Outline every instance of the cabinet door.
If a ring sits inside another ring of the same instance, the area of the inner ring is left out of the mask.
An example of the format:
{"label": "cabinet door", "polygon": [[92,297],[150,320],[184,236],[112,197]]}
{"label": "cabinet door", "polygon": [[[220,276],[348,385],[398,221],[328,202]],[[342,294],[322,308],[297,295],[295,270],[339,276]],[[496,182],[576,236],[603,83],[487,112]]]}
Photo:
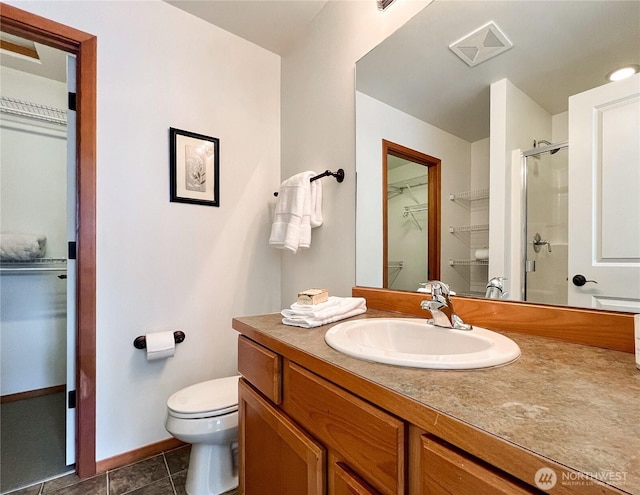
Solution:
{"label": "cabinet door", "polygon": [[312,434],[328,449],[336,453],[361,477],[383,495],[405,495],[405,467],[404,463],[405,435],[404,423],[395,417],[355,396],[294,363],[289,362],[284,365],[282,408],[291,418]]}
{"label": "cabinet door", "polygon": [[422,480],[422,493],[426,495],[458,495],[463,494],[486,495],[535,495],[544,493],[532,487],[526,487],[507,475],[484,465],[480,460],[459,452],[430,436],[422,436],[421,464]]}
{"label": "cabinet door", "polygon": [[250,386],[245,380],[241,379],[239,383],[239,405],[240,493],[246,495],[325,495],[325,449],[315,442]]}
{"label": "cabinet door", "polygon": [[330,491],[330,495],[378,495],[380,494],[362,480],[345,465],[340,462],[331,464],[329,476],[332,477],[332,482],[328,483],[332,489]]}

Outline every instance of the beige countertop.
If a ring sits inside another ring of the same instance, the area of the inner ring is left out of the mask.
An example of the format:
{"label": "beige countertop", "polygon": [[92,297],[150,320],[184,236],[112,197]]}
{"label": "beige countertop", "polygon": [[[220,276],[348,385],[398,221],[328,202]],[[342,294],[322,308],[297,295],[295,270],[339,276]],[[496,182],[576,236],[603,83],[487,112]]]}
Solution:
{"label": "beige countertop", "polygon": [[[311,359],[330,364],[434,410],[578,472],[593,476],[623,492],[640,495],[640,371],[636,369],[633,354],[563,342],[525,334],[501,332],[513,339],[521,347],[522,355],[516,362],[502,367],[468,371],[448,371],[408,368],[369,362],[347,356],[329,347],[324,341],[324,334],[331,325],[309,329],[283,325],[279,314],[242,317],[234,319],[233,328],[265,344],[286,357],[289,348],[302,352]],[[354,318],[396,317],[405,315],[369,309],[367,313]],[[588,478],[579,477],[562,483],[590,483]],[[391,412],[403,418],[402,411],[395,411],[385,406]]]}

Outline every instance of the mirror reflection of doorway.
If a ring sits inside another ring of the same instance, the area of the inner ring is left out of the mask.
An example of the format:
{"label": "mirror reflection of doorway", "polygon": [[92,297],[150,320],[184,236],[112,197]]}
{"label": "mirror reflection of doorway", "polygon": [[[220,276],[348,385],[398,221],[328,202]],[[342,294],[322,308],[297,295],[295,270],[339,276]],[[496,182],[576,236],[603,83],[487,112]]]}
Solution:
{"label": "mirror reflection of doorway", "polygon": [[383,287],[398,290],[416,291],[420,283],[440,278],[440,160],[431,156],[389,141],[383,140],[383,267]]}

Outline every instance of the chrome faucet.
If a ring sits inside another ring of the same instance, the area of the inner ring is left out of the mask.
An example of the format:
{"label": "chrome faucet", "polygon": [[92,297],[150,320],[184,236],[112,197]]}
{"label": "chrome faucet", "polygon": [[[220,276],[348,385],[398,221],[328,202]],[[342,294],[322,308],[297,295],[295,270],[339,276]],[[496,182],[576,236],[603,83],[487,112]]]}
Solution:
{"label": "chrome faucet", "polygon": [[430,312],[432,316],[434,325],[445,328],[451,328],[461,330],[471,330],[472,326],[463,322],[463,321],[453,310],[453,306],[449,298],[450,291],[448,286],[444,283],[439,281],[429,281],[424,285],[431,288],[431,299],[426,299],[421,302],[421,308]]}
{"label": "chrome faucet", "polygon": [[504,292],[504,286],[503,282],[507,279],[504,277],[494,277],[490,279],[486,286],[486,290],[485,297],[491,299],[501,299],[507,295]]}

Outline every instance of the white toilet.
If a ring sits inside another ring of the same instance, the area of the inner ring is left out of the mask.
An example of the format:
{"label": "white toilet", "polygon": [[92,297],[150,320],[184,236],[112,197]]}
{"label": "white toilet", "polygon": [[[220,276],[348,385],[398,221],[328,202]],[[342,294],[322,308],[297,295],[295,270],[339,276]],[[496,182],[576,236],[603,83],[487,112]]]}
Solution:
{"label": "white toilet", "polygon": [[238,416],[238,375],[225,378],[210,380],[187,387],[173,394],[167,401],[167,418],[165,426],[170,434],[181,441],[192,444],[186,484],[187,495],[219,495],[238,486],[237,462]]}

